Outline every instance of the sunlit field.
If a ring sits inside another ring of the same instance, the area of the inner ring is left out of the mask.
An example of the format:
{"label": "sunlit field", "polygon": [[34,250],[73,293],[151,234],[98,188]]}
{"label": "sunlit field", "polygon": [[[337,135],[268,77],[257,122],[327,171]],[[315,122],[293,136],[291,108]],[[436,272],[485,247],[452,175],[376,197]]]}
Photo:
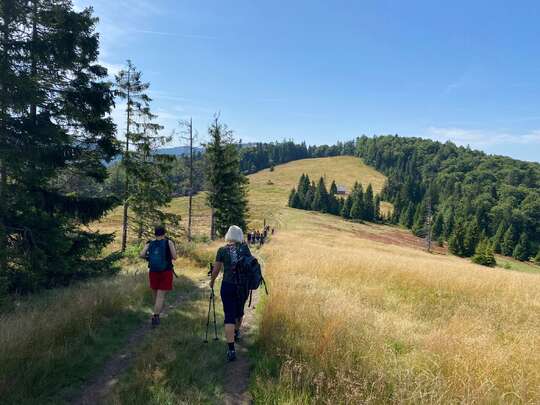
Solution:
{"label": "sunlit field", "polygon": [[262,318],[260,343],[264,356],[260,360],[255,384],[258,403],[400,403],[540,403],[540,321],[540,278],[536,275],[482,267],[451,256],[431,255],[420,250],[387,245],[357,237],[365,225],[351,224],[329,216],[288,209],[282,215],[284,228],[265,249],[267,276],[271,283],[271,295],[266,304]]}

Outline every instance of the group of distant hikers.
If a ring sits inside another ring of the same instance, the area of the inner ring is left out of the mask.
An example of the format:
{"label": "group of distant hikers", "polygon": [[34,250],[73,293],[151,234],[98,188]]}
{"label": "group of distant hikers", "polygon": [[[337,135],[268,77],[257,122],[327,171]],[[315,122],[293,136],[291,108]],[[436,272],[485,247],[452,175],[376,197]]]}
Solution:
{"label": "group of distant hikers", "polygon": [[[225,236],[226,245],[219,248],[217,252],[215,261],[211,269],[210,275],[211,301],[214,297],[214,287],[215,281],[221,271],[223,271],[223,278],[220,292],[225,318],[225,334],[227,345],[227,361],[236,361],[235,342],[240,341],[240,329],[242,324],[246,302],[252,291],[257,289],[264,281],[259,263],[253,255],[244,239],[244,234],[240,227],[233,225],[228,230]],[[155,231],[155,239],[146,243],[139,256],[148,261],[150,287],[154,297],[154,307],[151,322],[152,327],[157,327],[160,323],[160,315],[163,309],[166,292],[172,290],[173,285],[174,261],[178,258],[174,243],[166,235],[166,229],[162,226],[156,226]],[[248,243],[258,243],[262,245],[270,233],[274,235],[274,229],[266,225],[262,232],[248,232]]]}
{"label": "group of distant hikers", "polygon": [[274,235],[276,229],[272,227],[272,228],[268,225],[264,226],[264,227],[262,231],[257,230],[248,232],[247,235],[247,243],[250,245],[254,245],[259,244],[261,247],[267,241],[269,234]]}

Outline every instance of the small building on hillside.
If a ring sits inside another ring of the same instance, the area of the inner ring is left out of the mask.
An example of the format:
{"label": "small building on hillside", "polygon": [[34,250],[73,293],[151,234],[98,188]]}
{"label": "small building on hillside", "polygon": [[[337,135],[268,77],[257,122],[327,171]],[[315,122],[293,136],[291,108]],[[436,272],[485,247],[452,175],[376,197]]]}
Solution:
{"label": "small building on hillside", "polygon": [[348,192],[347,191],[346,187],[341,185],[337,185],[337,194],[340,195],[344,195]]}

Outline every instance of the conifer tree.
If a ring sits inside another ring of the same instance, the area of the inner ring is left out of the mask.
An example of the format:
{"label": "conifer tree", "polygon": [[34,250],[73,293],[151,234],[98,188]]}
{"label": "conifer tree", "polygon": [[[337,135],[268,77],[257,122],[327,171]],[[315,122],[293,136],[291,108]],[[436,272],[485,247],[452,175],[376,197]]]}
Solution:
{"label": "conifer tree", "polygon": [[516,233],[515,226],[512,224],[506,231],[504,234],[503,240],[501,244],[501,253],[506,256],[512,256],[516,243],[517,237]]}
{"label": "conifer tree", "polygon": [[238,148],[234,141],[232,132],[225,125],[220,123],[217,116],[208,131],[210,140],[206,147],[208,189],[208,202],[214,213],[213,221],[215,232],[220,236],[224,236],[230,225],[236,225],[246,230],[247,204],[247,178],[241,173]]}
{"label": "conifer tree", "polygon": [[455,255],[463,257],[466,256],[466,251],[465,242],[466,232],[462,222],[457,222],[454,227],[454,230],[449,240],[448,245],[450,252]]}
{"label": "conifer tree", "polygon": [[350,214],[353,202],[351,195],[349,194],[344,201],[344,202],[341,209],[340,215],[345,219],[349,219],[351,218]]}
{"label": "conifer tree", "polygon": [[293,208],[297,208],[295,207],[294,207],[293,203],[295,196],[297,199],[298,195],[298,194],[295,188],[293,188],[290,193],[289,195],[288,202],[288,206]]}
{"label": "conifer tree", "polygon": [[472,256],[475,252],[475,250],[480,238],[480,231],[478,223],[476,218],[474,218],[467,224],[465,233],[464,248],[465,246],[464,255],[467,256]]}
{"label": "conifer tree", "polygon": [[502,249],[502,245],[506,228],[503,222],[499,226],[495,235],[493,238],[493,246],[494,252],[499,253],[501,253]]}
{"label": "conifer tree", "polygon": [[330,195],[336,195],[337,193],[337,186],[335,182],[335,180],[333,180],[331,184],[330,190],[329,191]]}
{"label": "conifer tree", "polygon": [[540,265],[540,247],[538,251],[538,252],[535,257],[534,260],[535,263],[539,265]]}
{"label": "conifer tree", "polygon": [[315,211],[319,211],[325,213],[329,212],[329,196],[325,184],[323,177],[322,176],[319,180],[315,193],[312,205],[312,209]]}
{"label": "conifer tree", "polygon": [[443,217],[441,213],[439,213],[435,216],[435,220],[433,226],[433,235],[436,239],[437,238],[442,235],[444,226],[444,222]]}
{"label": "conifer tree", "polygon": [[455,222],[454,210],[452,209],[446,218],[444,225],[444,231],[443,235],[445,240],[449,240],[454,230]]}
{"label": "conifer tree", "polygon": [[64,192],[62,181],[71,176],[102,183],[107,174],[103,162],[111,159],[118,151],[114,133],[114,125],[109,115],[115,97],[106,81],[106,69],[97,64],[99,36],[94,31],[96,22],[91,9],[75,11],[70,1],[51,1],[41,0],[25,1],[5,0],[0,3],[0,277],[4,281],[4,289],[25,292],[41,287],[66,284],[75,277],[81,278],[108,270],[113,257],[101,258],[101,249],[112,240],[112,236],[92,232],[83,226],[99,218],[115,204],[114,199],[95,195],[85,195],[79,190],[69,193]]}
{"label": "conifer tree", "polygon": [[379,195],[378,194],[375,196],[374,205],[374,219],[377,221],[379,221],[383,219],[381,215],[380,207],[381,199]]}
{"label": "conifer tree", "polygon": [[474,256],[471,258],[474,263],[490,267],[494,267],[496,264],[496,260],[494,256],[493,249],[491,243],[486,239],[482,239],[476,247]]}
{"label": "conifer tree", "polygon": [[126,171],[126,175],[124,180],[123,201],[122,236],[121,249],[123,253],[127,247],[128,229],[128,213],[131,196],[130,189],[130,181],[135,170],[134,165],[130,161],[132,154],[131,149],[133,145],[134,138],[138,137],[138,128],[147,120],[152,120],[153,117],[149,110],[150,98],[146,93],[149,87],[149,83],[142,82],[142,74],[128,59],[126,69],[121,70],[116,77],[116,94],[121,100],[125,100],[126,104],[126,124],[124,146],[122,159],[122,163]]}
{"label": "conifer tree", "polygon": [[529,260],[529,242],[528,237],[526,232],[522,232],[521,236],[512,253],[512,256],[516,259],[521,261],[525,261]]}
{"label": "conifer tree", "polygon": [[364,196],[364,213],[363,218],[367,221],[373,221],[375,217],[374,210],[375,212],[373,189],[371,183],[367,186]]}

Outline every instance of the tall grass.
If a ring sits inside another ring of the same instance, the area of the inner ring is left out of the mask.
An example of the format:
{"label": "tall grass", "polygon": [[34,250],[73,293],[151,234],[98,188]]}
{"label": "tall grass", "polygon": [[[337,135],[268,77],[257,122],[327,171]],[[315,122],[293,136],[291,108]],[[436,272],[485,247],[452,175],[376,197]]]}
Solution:
{"label": "tall grass", "polygon": [[266,249],[267,276],[271,282],[271,295],[263,312],[259,345],[263,352],[257,371],[254,392],[258,403],[540,403],[540,321],[540,277],[536,275],[483,268],[454,257],[436,256],[412,249],[384,245],[355,237],[355,228],[363,227],[324,216],[289,211],[291,229],[279,233]]}
{"label": "tall grass", "polygon": [[99,364],[121,344],[122,338],[140,322],[142,314],[141,309],[145,295],[146,285],[144,275],[126,274],[110,278],[93,281],[51,291],[26,299],[15,310],[0,315],[0,397],[3,403],[36,403],[59,402],[64,394],[69,394],[63,391],[68,387],[74,388],[87,378],[95,366]]}

